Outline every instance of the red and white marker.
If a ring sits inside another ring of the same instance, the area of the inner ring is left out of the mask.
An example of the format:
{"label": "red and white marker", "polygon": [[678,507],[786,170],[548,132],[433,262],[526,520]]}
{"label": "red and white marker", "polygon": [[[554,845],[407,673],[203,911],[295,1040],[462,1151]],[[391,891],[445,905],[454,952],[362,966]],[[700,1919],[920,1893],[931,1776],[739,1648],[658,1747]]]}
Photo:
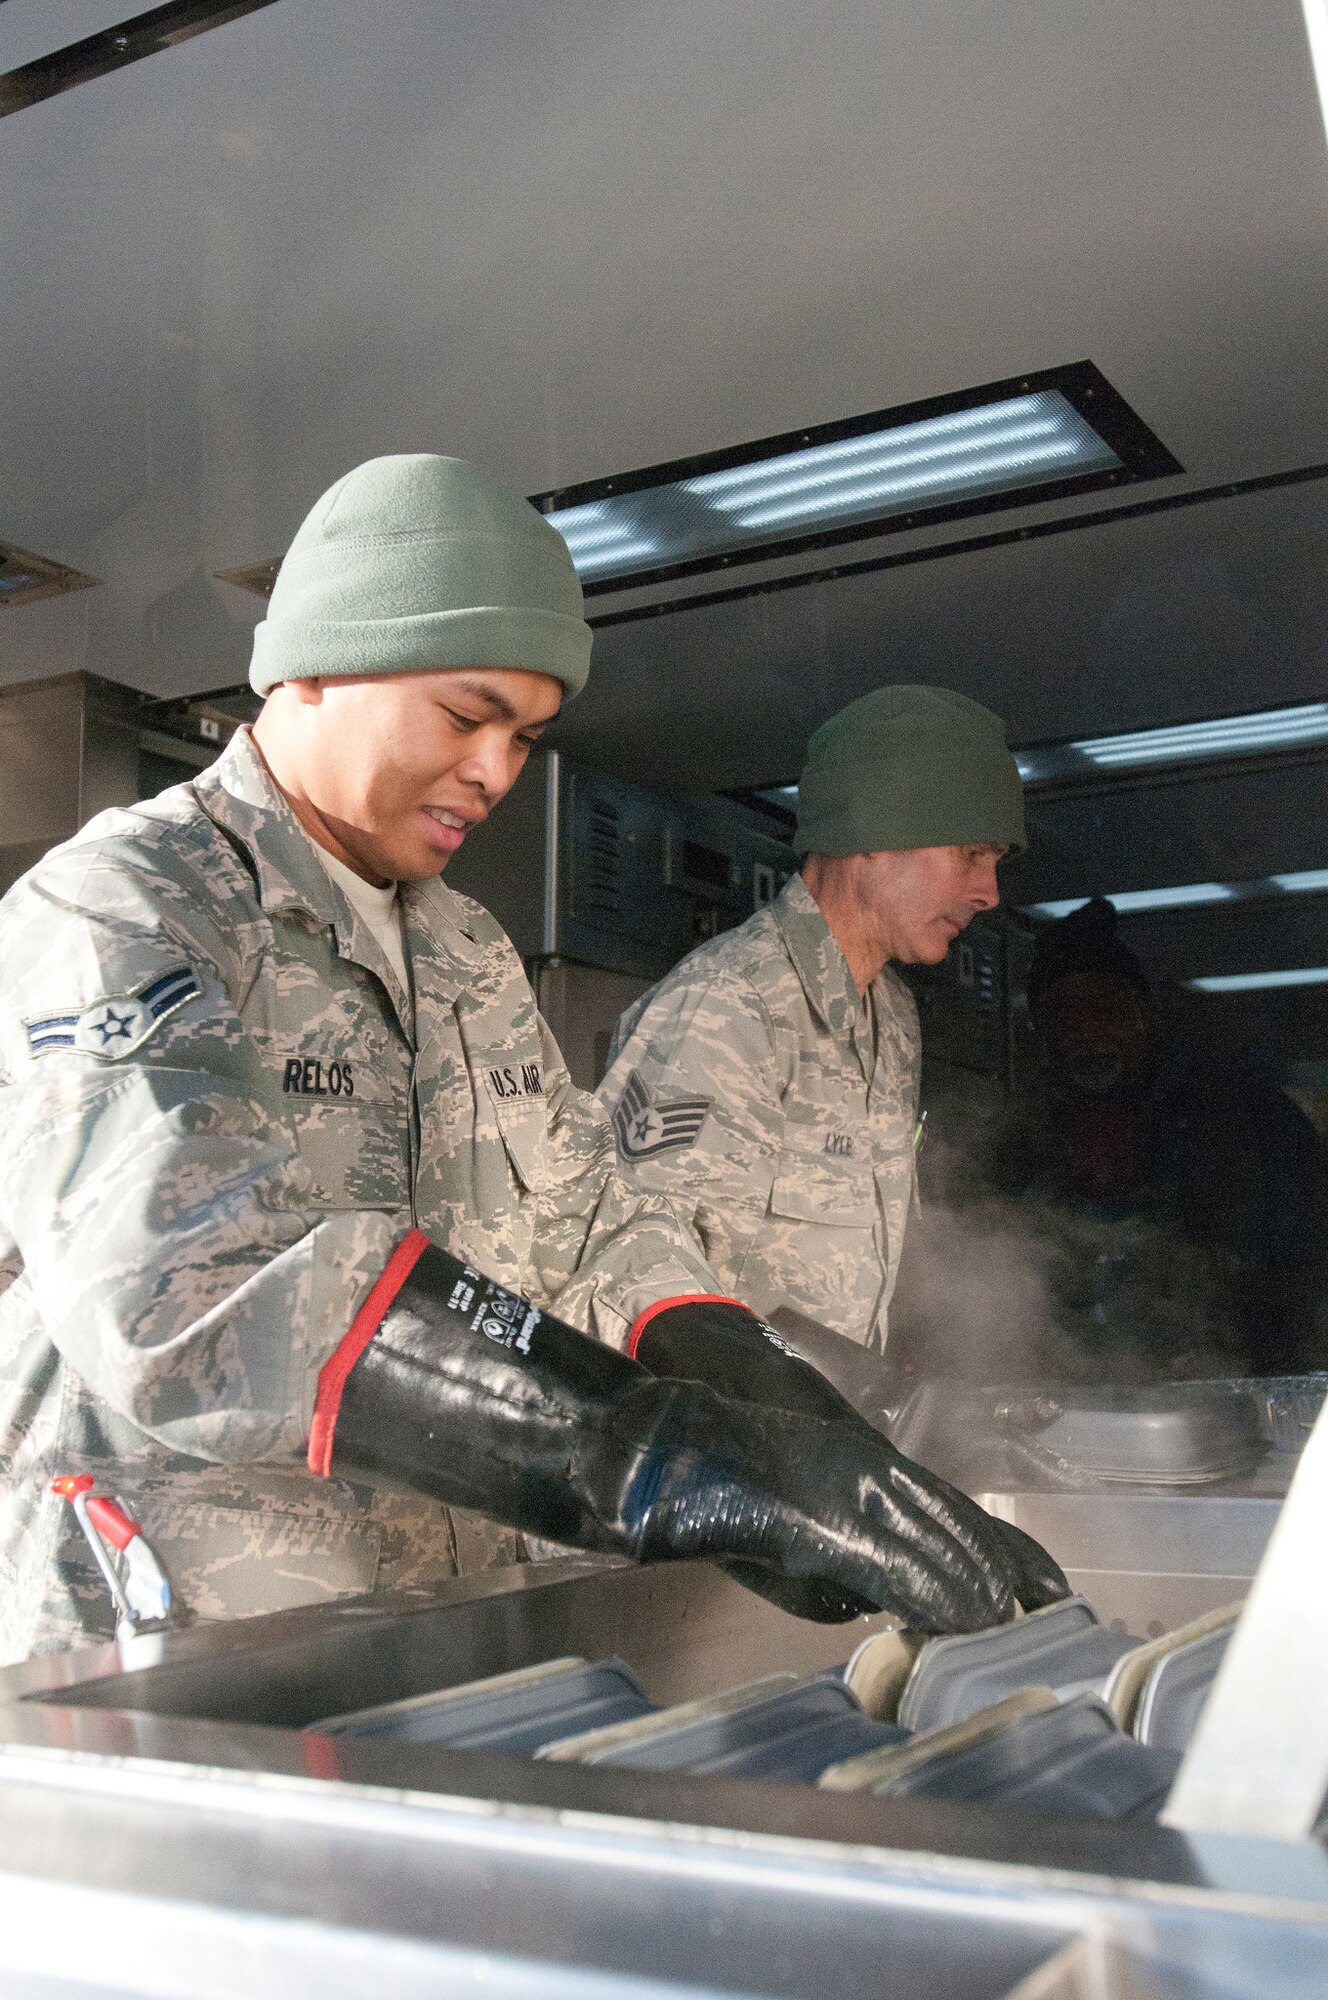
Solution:
{"label": "red and white marker", "polygon": [[116,1638],[133,1637],[145,1622],[168,1627],[173,1621],[170,1583],[138,1526],[116,1500],[92,1494],[93,1475],[62,1475],[52,1480],[51,1491],[70,1502],[109,1589],[117,1613]]}

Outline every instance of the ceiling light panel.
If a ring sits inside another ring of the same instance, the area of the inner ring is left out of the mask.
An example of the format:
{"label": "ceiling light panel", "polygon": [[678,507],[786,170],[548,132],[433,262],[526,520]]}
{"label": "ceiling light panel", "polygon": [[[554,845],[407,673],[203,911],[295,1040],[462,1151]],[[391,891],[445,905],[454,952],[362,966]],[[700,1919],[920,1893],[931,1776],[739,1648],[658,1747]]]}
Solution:
{"label": "ceiling light panel", "polygon": [[[1228,901],[1234,896],[1230,885],[1210,883],[1163,889],[1113,893],[1106,897],[1120,915]],[[1063,918],[1084,905],[1088,898],[1079,897],[1025,906],[1027,914],[1053,919]]]}
{"label": "ceiling light panel", "polygon": [[0,609],[10,608],[96,586],[101,580],[64,564],[0,540]]}
{"label": "ceiling light panel", "polygon": [[1328,983],[1328,967],[1320,968],[1302,968],[1199,977],[1184,982],[1192,990],[1208,993],[1236,993],[1323,984]]}
{"label": "ceiling light panel", "polygon": [[1269,878],[1279,891],[1293,893],[1328,892],[1328,869],[1320,869],[1273,876]]}
{"label": "ceiling light panel", "polygon": [[[1104,898],[1122,915],[1224,902],[1244,902],[1274,899],[1287,894],[1328,892],[1328,868],[1275,875],[1228,884],[1210,883],[1126,892],[1113,892]],[[1089,898],[1082,896],[1022,906],[1026,914],[1053,920],[1062,918],[1083,906]]]}
{"label": "ceiling light panel", "polygon": [[757,533],[764,544],[773,537],[870,523],[941,501],[1033,488],[1069,475],[1122,471],[1122,460],[1058,392],[1051,391],[924,422],[876,431],[854,438],[548,513],[546,519],[563,534],[580,575],[597,579],[744,550]]}
{"label": "ceiling light panel", "polygon": [[1124,737],[1081,740],[1074,747],[1091,762],[1107,766],[1236,754],[1307,742],[1328,741],[1328,704],[1312,704],[1270,712],[1132,734]]}
{"label": "ceiling light panel", "polygon": [[602,590],[777,556],[870,534],[886,533],[1063,493],[1176,472],[1182,469],[1090,363],[1081,363],[1031,377],[777,438],[533,498],[534,503],[563,535],[587,590]]}
{"label": "ceiling light panel", "polygon": [[1026,782],[1040,783],[1134,769],[1328,747],[1328,703],[1314,703],[1118,735],[1029,748],[1016,754],[1016,761]]}

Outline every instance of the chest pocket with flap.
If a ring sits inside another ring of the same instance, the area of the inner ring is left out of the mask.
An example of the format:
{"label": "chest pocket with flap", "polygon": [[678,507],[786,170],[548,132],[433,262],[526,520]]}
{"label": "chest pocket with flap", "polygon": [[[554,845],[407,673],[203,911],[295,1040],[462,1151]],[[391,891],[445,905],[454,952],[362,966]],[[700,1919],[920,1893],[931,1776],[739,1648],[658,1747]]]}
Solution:
{"label": "chest pocket with flap", "polygon": [[876,1218],[875,1189],[870,1160],[838,1157],[817,1151],[784,1147],[778,1158],[768,1206],[772,1215],[836,1227],[870,1229]]}
{"label": "chest pocket with flap", "polygon": [[515,1061],[507,1054],[481,1057],[478,1062],[511,1171],[523,1189],[534,1194],[543,1191],[547,1180],[547,1115],[544,1097],[542,1064],[538,1061]]}
{"label": "chest pocket with flap", "polygon": [[[392,1089],[384,1076],[368,1063],[348,1060],[344,1065],[319,1065],[326,1095],[304,1090],[283,1095],[283,1105],[294,1131],[300,1162],[312,1182],[313,1199],[326,1209],[409,1206],[409,1164],[406,1135]],[[342,1088],[334,1094],[328,1070],[336,1070]],[[344,1072],[350,1072],[351,1090],[345,1090]]]}

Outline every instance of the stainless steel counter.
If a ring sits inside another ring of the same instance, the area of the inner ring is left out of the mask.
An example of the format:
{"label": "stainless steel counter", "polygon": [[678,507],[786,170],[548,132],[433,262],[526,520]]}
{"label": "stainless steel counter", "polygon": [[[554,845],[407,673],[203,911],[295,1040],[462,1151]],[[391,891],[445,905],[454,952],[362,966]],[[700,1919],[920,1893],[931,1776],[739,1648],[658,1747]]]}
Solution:
{"label": "stainless steel counter", "polygon": [[361,1600],[31,1662],[0,1675],[0,1966],[6,1993],[252,1994],[432,1994],[480,1988],[486,1995],[726,1993],[996,1999],[1078,1939],[1092,1958],[1109,1943],[1125,1957],[1048,1979],[1043,1993],[1319,1996],[1328,1970],[1328,1859],[1319,1847],[851,1795],[544,1763],[300,1732],[310,1720],[568,1653],[624,1655],[656,1700],[675,1700],[783,1666],[804,1670],[844,1658],[865,1627],[818,1628],[785,1617],[704,1564],[645,1571],[575,1563],[454,1583],[427,1600]]}
{"label": "stainless steel counter", "polygon": [[985,1491],[975,1496],[989,1510],[1021,1527],[1054,1551],[1075,1589],[1090,1598],[1103,1622],[1151,1638],[1207,1611],[1245,1596],[1275,1526],[1295,1461],[1271,1457],[1246,1479],[1195,1487],[1120,1486],[1092,1491]]}

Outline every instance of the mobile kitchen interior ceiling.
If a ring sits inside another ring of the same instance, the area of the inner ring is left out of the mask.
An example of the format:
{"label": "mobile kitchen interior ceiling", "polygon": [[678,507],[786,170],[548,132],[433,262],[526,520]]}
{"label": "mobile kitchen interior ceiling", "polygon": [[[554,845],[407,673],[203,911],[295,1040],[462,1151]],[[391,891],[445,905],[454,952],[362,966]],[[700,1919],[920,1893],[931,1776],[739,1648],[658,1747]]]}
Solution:
{"label": "mobile kitchen interior ceiling", "polygon": [[[473,457],[534,493],[1089,357],[1185,467],[1174,479],[1093,498],[1102,510],[1328,462],[1328,153],[1300,0],[807,0],[280,0],[169,51],[3,119],[3,538],[105,580],[101,588],[0,613],[0,681],[86,667],[154,693],[197,692],[242,680],[259,600],[213,574],[279,554],[312,498],[348,466],[375,452],[434,448]],[[1315,477],[1164,513],[602,628],[591,689],[559,726],[565,745],[611,770],[690,789],[766,782],[794,771],[808,730],[836,706],[884,678],[941,679],[1001,708],[1019,743],[1320,699],[1328,680],[1328,481]],[[1027,898],[1239,876],[1242,840],[1289,870],[1328,864],[1304,767],[1290,767],[1254,831],[1187,807],[1188,845],[1143,812],[1127,840],[1106,813],[1055,814],[1020,887]],[[7,0],[0,7],[0,72],[125,19],[133,0]],[[1002,530],[1087,511],[1082,497],[1000,515]],[[954,525],[889,538],[891,554],[956,540]]]}

